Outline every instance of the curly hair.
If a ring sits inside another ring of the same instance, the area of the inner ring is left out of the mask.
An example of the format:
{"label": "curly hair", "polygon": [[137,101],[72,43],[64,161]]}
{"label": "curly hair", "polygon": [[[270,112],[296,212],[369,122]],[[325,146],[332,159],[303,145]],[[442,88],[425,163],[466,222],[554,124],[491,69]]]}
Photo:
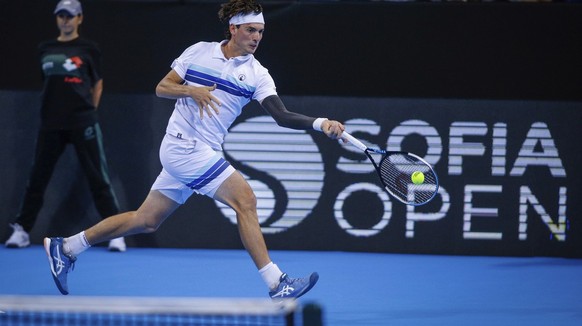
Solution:
{"label": "curly hair", "polygon": [[230,40],[231,36],[232,36],[229,30],[229,20],[233,17],[239,14],[247,14],[253,12],[258,14],[263,11],[262,7],[257,1],[253,0],[231,0],[227,3],[222,4],[220,9],[218,12],[218,17],[221,22],[226,24],[225,32],[224,33],[226,39]]}

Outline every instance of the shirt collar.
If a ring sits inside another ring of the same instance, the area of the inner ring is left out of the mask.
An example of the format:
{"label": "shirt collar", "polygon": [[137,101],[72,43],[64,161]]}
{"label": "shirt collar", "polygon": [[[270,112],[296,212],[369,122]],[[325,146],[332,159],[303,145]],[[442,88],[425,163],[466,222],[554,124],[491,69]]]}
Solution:
{"label": "shirt collar", "polygon": [[[213,57],[216,58],[224,60],[228,60],[222,51],[221,46],[224,44],[228,42],[228,40],[224,40],[216,44],[213,53]],[[244,62],[249,60],[254,56],[251,54],[250,54],[243,56],[239,56],[232,58],[235,61],[240,62]]]}

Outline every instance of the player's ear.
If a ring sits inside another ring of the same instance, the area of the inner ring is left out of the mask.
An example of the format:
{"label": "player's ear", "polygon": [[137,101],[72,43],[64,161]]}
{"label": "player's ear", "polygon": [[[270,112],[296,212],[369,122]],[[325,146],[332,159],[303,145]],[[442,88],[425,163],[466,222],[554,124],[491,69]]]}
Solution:
{"label": "player's ear", "polygon": [[237,26],[233,24],[230,24],[229,26],[229,30],[231,35],[235,35],[234,34],[237,28]]}

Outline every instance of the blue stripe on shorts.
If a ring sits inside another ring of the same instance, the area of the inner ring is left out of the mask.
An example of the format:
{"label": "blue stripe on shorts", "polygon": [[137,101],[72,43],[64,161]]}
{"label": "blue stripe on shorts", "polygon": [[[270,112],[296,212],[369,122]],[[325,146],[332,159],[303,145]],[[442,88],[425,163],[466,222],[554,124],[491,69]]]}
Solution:
{"label": "blue stripe on shorts", "polygon": [[220,157],[209,169],[207,169],[205,173],[196,179],[185,185],[194,190],[199,190],[215,179],[217,177],[230,165],[224,158]]}

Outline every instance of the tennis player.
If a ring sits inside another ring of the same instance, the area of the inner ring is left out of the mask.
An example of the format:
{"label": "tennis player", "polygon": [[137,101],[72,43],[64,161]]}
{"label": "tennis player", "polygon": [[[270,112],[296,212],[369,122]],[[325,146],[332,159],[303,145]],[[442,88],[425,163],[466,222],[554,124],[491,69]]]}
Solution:
{"label": "tennis player", "polygon": [[262,6],[254,0],[232,0],[222,5],[218,13],[219,19],[227,24],[226,39],[221,42],[199,42],[186,49],[171,65],[171,70],[156,86],[156,94],[160,97],[177,100],[160,149],[160,157],[163,168],[153,185],[149,194],[139,209],[110,217],[83,232],[68,238],[45,238],[44,243],[54,280],[61,293],[68,294],[67,275],[78,255],[93,245],[113,238],[135,234],[153,232],[182,204],[194,193],[205,195],[229,206],[236,212],[239,233],[243,244],[255,264],[273,299],[296,298],[304,294],[314,286],[319,276],[315,272],[303,278],[291,278],[271,261],[258,221],[255,195],[250,186],[241,174],[223,158],[222,145],[229,128],[240,114],[244,106],[252,100],[258,101],[280,126],[302,130],[316,129],[323,132],[331,139],[338,139],[345,128],[341,123],[323,118],[314,118],[288,111],[279,97],[272,77],[253,55],[260,44],[265,28]]}

